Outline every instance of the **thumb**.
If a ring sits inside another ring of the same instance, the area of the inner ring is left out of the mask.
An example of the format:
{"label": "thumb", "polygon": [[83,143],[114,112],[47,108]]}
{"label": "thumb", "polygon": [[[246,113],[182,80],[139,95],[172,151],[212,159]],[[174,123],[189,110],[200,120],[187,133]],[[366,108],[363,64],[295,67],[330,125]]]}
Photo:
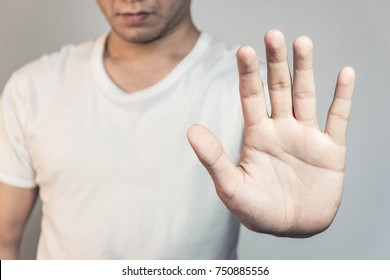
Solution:
{"label": "thumb", "polygon": [[212,133],[206,128],[200,125],[194,125],[187,131],[187,137],[193,149],[200,161],[207,170],[213,181],[217,192],[222,201],[226,203],[231,199],[242,177],[240,172],[236,166],[231,162],[220,143]]}

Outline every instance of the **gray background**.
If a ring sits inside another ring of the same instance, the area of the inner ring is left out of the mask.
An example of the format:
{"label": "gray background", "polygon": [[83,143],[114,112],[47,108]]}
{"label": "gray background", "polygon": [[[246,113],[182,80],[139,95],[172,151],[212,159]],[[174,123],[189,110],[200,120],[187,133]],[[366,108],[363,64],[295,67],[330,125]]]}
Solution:
{"label": "gray background", "polygon": [[[386,0],[298,0],[292,1],[270,0],[193,0],[193,16],[198,27],[231,44],[251,44],[263,55],[264,51],[262,43],[263,34],[271,28],[279,28],[285,33],[289,44],[299,35],[309,35],[315,43],[315,65],[318,94],[318,114],[322,126],[332,97],[335,79],[340,68],[344,65],[352,65],[356,70],[358,76],[348,137],[348,158],[344,198],[336,220],[326,232],[309,239],[289,239],[256,234],[242,229],[238,253],[241,259],[390,259],[390,171],[388,166],[390,151],[388,146],[390,135],[390,118],[388,114],[390,103],[389,91],[386,83],[390,81],[390,2]],[[79,43],[96,36],[107,30],[108,26],[93,0],[22,0],[14,1],[1,0],[0,6],[0,89],[14,70],[45,53],[56,51],[63,45],[69,43]],[[39,202],[27,226],[22,245],[22,258],[34,258],[39,229]]]}

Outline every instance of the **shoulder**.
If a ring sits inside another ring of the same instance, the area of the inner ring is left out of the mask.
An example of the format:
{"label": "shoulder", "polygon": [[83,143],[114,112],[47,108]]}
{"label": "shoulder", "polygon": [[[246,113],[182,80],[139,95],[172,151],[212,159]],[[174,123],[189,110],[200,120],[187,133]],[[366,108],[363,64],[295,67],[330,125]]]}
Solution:
{"label": "shoulder", "polygon": [[54,74],[63,72],[70,63],[76,62],[82,64],[89,60],[92,51],[94,40],[89,41],[78,45],[69,44],[64,46],[57,52],[46,54],[35,60],[27,64],[13,73],[11,80],[15,80],[22,85],[25,83],[41,83],[39,82],[47,83]]}
{"label": "shoulder", "polygon": [[1,98],[2,106],[10,106],[16,108],[26,114],[47,100],[48,95],[52,95],[58,88],[63,86],[65,80],[71,77],[76,77],[85,72],[84,69],[90,66],[91,53],[92,53],[96,40],[91,40],[79,45],[67,45],[63,47],[58,51],[53,53],[44,55],[36,60],[29,63],[13,73],[1,93]]}
{"label": "shoulder", "polygon": [[202,62],[209,73],[220,74],[223,72],[226,74],[227,73],[235,72],[236,68],[236,60],[235,55],[239,47],[240,46],[229,46],[225,43],[217,40],[207,33],[202,33],[202,40],[208,45],[202,57]]}
{"label": "shoulder", "polygon": [[[236,54],[241,45],[237,45],[231,46],[224,42],[216,40],[212,36],[207,33],[202,33],[202,40],[206,41],[208,45],[207,49],[204,53],[202,60],[205,66],[205,69],[208,69],[208,74],[217,75],[222,75],[226,77],[236,77],[238,80],[238,72],[237,67]],[[262,78],[265,77],[266,65],[265,60],[258,56],[259,65],[262,72]]]}
{"label": "shoulder", "polygon": [[[236,54],[241,45],[230,46],[224,42],[219,41],[215,39],[207,33],[202,33],[201,39],[205,41],[207,46],[206,50],[204,52],[199,64],[201,68],[200,80],[204,94],[210,97],[215,96],[220,103],[223,100],[230,103],[239,104],[238,97],[239,99],[239,76],[238,72]],[[259,56],[258,59],[260,73],[266,96],[266,102],[269,104],[267,81],[267,68],[265,60]]]}

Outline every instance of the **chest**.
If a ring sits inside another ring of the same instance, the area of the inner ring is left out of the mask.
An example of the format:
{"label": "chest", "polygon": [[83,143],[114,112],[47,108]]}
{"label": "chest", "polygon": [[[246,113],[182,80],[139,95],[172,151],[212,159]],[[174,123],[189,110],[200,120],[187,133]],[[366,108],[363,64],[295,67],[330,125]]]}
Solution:
{"label": "chest", "polygon": [[203,82],[188,78],[176,83],[174,87],[155,92],[141,93],[137,96],[130,95],[119,100],[91,83],[67,83],[55,91],[45,94],[45,102],[41,102],[36,114],[31,117],[27,134],[29,151],[31,155],[33,167],[36,172],[36,181],[42,188],[66,184],[68,188],[94,184],[103,187],[109,185],[123,185],[129,182],[142,185],[168,185],[171,178],[178,178],[178,172],[187,174],[185,180],[196,182],[198,173],[203,169],[187,141],[186,132],[192,123],[201,123],[213,131],[221,141],[233,160],[239,157],[242,138],[242,122],[238,96],[230,96],[231,88],[228,84],[204,84]]}
{"label": "chest", "polygon": [[151,87],[165,78],[180,61],[179,59],[165,59],[157,57],[155,58],[148,58],[147,60],[137,61],[130,61],[130,62],[105,58],[104,63],[105,69],[113,83],[125,92],[130,94],[137,91]]}

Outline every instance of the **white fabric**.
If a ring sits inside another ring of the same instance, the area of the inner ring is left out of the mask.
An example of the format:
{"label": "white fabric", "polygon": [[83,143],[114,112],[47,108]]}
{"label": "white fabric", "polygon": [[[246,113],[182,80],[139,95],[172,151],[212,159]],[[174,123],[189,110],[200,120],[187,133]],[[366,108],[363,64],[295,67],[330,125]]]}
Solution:
{"label": "white fabric", "polygon": [[45,56],[16,72],[7,84],[0,100],[0,181],[21,188],[39,187],[43,206],[42,229],[36,256],[40,259],[235,259],[239,225],[217,197],[211,179],[194,154],[186,138],[186,131],[192,123],[203,123],[219,138],[233,161],[238,162],[242,140],[242,115],[239,101],[235,49],[228,50],[224,45],[215,41],[203,32],[195,47],[169,75],[150,88],[129,94],[125,93],[112,82],[105,71],[102,60],[103,49],[107,35],[78,46],[66,46],[58,53]]}

